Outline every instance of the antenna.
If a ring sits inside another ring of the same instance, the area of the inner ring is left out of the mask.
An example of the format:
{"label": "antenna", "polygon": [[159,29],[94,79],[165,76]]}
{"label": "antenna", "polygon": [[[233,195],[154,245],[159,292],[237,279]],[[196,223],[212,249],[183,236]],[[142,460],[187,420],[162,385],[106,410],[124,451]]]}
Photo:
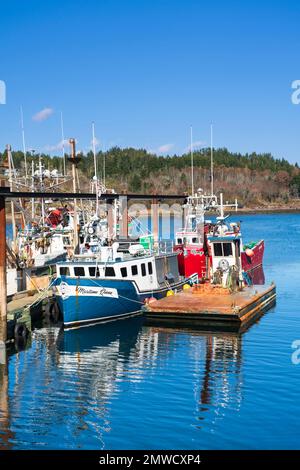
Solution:
{"label": "antenna", "polygon": [[23,113],[23,109],[21,105],[20,107],[21,125],[22,138],[23,148],[24,157],[25,169],[25,173],[26,183],[27,181],[27,159],[26,152],[25,137],[24,124]]}
{"label": "antenna", "polygon": [[97,179],[97,168],[96,151],[95,133],[95,124],[93,120],[92,125],[92,143],[93,147],[94,161],[94,171],[95,179]]}
{"label": "antenna", "polygon": [[211,137],[211,172],[210,176],[211,182],[211,196],[213,196],[214,192],[214,176],[213,169],[214,171],[213,162],[213,126],[212,122],[210,127]]}
{"label": "antenna", "polygon": [[192,196],[194,196],[194,170],[193,153],[193,130],[191,125],[190,131],[191,145],[190,144],[191,162],[191,174],[192,192]]}
{"label": "antenna", "polygon": [[66,166],[65,153],[65,149],[64,142],[65,144],[64,131],[63,114],[61,110],[61,129],[62,145],[62,149],[63,167],[63,172],[65,177],[66,175]]}

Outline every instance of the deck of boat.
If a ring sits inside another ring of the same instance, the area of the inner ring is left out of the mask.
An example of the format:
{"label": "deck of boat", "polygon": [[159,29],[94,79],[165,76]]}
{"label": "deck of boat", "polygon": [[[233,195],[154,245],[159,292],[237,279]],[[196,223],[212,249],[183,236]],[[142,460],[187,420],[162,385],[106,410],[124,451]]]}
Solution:
{"label": "deck of boat", "polygon": [[217,328],[232,327],[239,328],[248,324],[274,305],[276,301],[276,289],[275,285],[246,287],[241,291],[235,293],[231,293],[226,289],[207,284],[196,287],[159,300],[153,301],[145,307],[146,316],[150,322],[169,323],[176,325],[181,324],[192,326],[200,326]]}

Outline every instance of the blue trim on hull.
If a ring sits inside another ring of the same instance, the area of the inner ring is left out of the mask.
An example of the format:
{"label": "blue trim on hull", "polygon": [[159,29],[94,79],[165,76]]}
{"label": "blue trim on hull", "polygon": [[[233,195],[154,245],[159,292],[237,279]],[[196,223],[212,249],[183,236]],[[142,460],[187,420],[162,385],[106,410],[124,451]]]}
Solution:
{"label": "blue trim on hull", "polygon": [[113,288],[117,290],[119,297],[115,298],[95,296],[88,296],[72,295],[64,299],[60,296],[57,296],[58,303],[63,316],[63,321],[65,325],[76,324],[82,322],[105,321],[112,320],[116,317],[128,315],[139,311],[141,306],[139,298],[132,282],[128,281],[111,281],[92,279],[76,279],[61,277],[61,281],[66,282],[69,286],[92,287],[96,287]]}
{"label": "blue trim on hull", "polygon": [[180,289],[187,280],[181,281],[172,286],[167,286],[156,291],[139,293],[134,282],[125,280],[110,280],[91,278],[71,278],[62,276],[56,280],[55,284],[59,286],[63,282],[70,286],[95,288],[96,287],[111,289],[116,289],[119,298],[115,298],[96,295],[85,296],[77,295],[71,295],[63,299],[61,296],[57,295],[57,301],[63,316],[63,322],[66,327],[102,322],[111,321],[120,318],[124,318],[132,315],[136,315],[140,312],[145,299],[152,296],[158,299],[164,297],[170,287]]}

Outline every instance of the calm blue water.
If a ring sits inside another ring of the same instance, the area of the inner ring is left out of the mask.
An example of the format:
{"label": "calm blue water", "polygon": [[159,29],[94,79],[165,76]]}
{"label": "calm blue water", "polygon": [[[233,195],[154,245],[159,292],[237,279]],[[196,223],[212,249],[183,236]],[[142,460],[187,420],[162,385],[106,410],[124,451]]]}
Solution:
{"label": "calm blue water", "polygon": [[293,365],[291,358],[293,341],[300,338],[300,215],[296,214],[246,216],[240,217],[247,240],[262,238],[266,239],[265,272],[267,281],[275,280],[277,287],[278,298],[276,307],[266,314],[243,335],[232,333],[209,333],[187,330],[147,327],[141,318],[63,333],[56,327],[37,329],[33,332],[32,344],[27,350],[8,357],[8,376],[0,365],[0,448],[31,449],[154,449],[158,448],[203,449],[251,449],[300,448],[299,420],[300,416],[300,366]]}

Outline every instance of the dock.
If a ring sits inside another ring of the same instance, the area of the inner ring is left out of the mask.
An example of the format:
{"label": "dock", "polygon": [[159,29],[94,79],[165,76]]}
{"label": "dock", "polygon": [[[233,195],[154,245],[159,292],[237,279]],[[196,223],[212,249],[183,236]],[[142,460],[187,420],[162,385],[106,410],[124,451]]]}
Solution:
{"label": "dock", "polygon": [[56,320],[58,319],[52,317],[54,316],[55,312],[52,306],[54,305],[52,292],[48,290],[43,291],[27,290],[13,295],[8,298],[7,307],[7,342],[17,342],[21,339],[22,342],[26,342],[33,325],[40,322],[48,315],[47,319]]}
{"label": "dock", "polygon": [[199,285],[194,287],[158,300],[152,301],[145,306],[144,309],[148,323],[153,324],[167,324],[177,326],[201,327],[207,329],[217,329],[229,331],[241,331],[245,329],[261,315],[275,305],[276,301],[276,286],[273,284],[268,287],[264,286],[256,286],[246,287],[239,291],[232,293],[227,289],[209,284]]}

